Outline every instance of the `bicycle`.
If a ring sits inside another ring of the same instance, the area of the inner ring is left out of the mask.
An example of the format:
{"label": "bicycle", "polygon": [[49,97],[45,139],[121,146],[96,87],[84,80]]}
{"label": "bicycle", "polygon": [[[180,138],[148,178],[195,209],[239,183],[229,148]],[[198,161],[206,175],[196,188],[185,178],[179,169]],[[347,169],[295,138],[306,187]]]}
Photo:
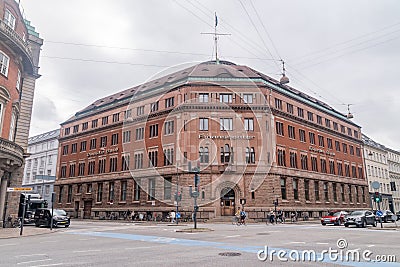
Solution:
{"label": "bicycle", "polygon": [[6,226],[6,227],[11,228],[18,228],[22,225],[21,224],[20,218],[13,219],[10,215],[7,219]]}
{"label": "bicycle", "polygon": [[239,225],[243,225],[247,226],[246,225],[245,219],[240,219],[236,216],[235,215],[232,219],[232,224],[234,225],[241,226]]}

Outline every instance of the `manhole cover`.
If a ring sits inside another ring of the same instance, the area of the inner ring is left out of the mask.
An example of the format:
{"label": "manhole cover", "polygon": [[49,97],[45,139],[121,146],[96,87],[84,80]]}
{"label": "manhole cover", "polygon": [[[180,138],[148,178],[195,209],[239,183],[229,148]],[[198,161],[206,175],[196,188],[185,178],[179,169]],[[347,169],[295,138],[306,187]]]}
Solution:
{"label": "manhole cover", "polygon": [[257,235],[269,235],[271,233],[257,233]]}
{"label": "manhole cover", "polygon": [[234,252],[222,252],[224,253],[219,253],[220,256],[240,256],[241,254],[242,253]]}

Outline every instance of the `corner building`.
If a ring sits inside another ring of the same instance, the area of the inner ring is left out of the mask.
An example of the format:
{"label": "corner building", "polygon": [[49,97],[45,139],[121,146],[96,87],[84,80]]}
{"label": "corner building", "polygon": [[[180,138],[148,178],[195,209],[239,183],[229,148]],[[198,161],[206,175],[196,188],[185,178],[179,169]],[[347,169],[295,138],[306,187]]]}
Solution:
{"label": "corner building", "polygon": [[5,218],[10,215],[16,218],[18,211],[20,193],[16,192],[7,192],[7,187],[21,187],[24,167],[24,160],[27,156],[27,147],[33,100],[36,79],[40,77],[38,73],[38,65],[40,50],[43,41],[30,23],[31,22],[24,19],[21,13],[19,4],[13,0],[0,0],[0,227],[4,222]]}
{"label": "corner building", "polygon": [[[238,206],[243,206],[252,220],[264,220],[277,199],[279,208],[286,212],[286,217],[292,211],[311,217],[320,217],[325,210],[340,209],[350,210],[370,207],[367,201],[368,191],[361,152],[362,145],[360,128],[330,106],[248,67],[223,61],[202,63],[98,100],[61,124],[58,170],[55,189],[57,194],[56,204],[79,217],[88,218],[100,218],[123,213],[128,210],[153,218],[161,219],[177,207],[174,196],[177,192],[183,197],[178,203],[178,208],[183,217],[190,217],[193,210],[193,199],[188,192],[198,191],[199,219],[209,219],[233,215]],[[198,188],[194,188],[194,167],[199,171],[200,182]]]}

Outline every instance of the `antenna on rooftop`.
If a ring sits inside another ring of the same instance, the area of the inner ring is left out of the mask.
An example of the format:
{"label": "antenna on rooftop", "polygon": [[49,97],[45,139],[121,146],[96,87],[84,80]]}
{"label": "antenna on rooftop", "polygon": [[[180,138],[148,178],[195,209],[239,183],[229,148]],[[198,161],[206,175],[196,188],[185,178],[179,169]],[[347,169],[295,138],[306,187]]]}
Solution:
{"label": "antenna on rooftop", "polygon": [[285,74],[286,69],[285,68],[285,63],[282,59],[280,60],[282,63],[282,76],[280,80],[280,83],[281,85],[289,83],[289,79]]}
{"label": "antenna on rooftop", "polygon": [[210,32],[200,33],[203,34],[209,34],[214,35],[215,54],[215,58],[216,64],[219,64],[218,51],[218,36],[225,35],[232,35],[228,33],[217,33],[218,19],[216,12],[215,13],[215,20],[214,33]]}
{"label": "antenna on rooftop", "polygon": [[354,104],[347,104],[348,112],[347,117],[348,119],[352,119],[354,117],[352,113],[350,111],[350,106]]}

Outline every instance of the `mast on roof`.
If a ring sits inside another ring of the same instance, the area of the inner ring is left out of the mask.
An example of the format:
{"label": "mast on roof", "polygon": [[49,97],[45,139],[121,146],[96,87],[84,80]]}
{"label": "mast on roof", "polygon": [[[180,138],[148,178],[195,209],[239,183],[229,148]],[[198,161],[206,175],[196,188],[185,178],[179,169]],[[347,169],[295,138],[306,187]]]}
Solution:
{"label": "mast on roof", "polygon": [[213,35],[214,37],[215,54],[215,58],[216,64],[219,64],[218,49],[218,36],[227,35],[232,35],[228,33],[218,33],[217,30],[218,22],[218,18],[216,12],[215,13],[215,17],[214,32],[210,32],[200,33],[202,34]]}

